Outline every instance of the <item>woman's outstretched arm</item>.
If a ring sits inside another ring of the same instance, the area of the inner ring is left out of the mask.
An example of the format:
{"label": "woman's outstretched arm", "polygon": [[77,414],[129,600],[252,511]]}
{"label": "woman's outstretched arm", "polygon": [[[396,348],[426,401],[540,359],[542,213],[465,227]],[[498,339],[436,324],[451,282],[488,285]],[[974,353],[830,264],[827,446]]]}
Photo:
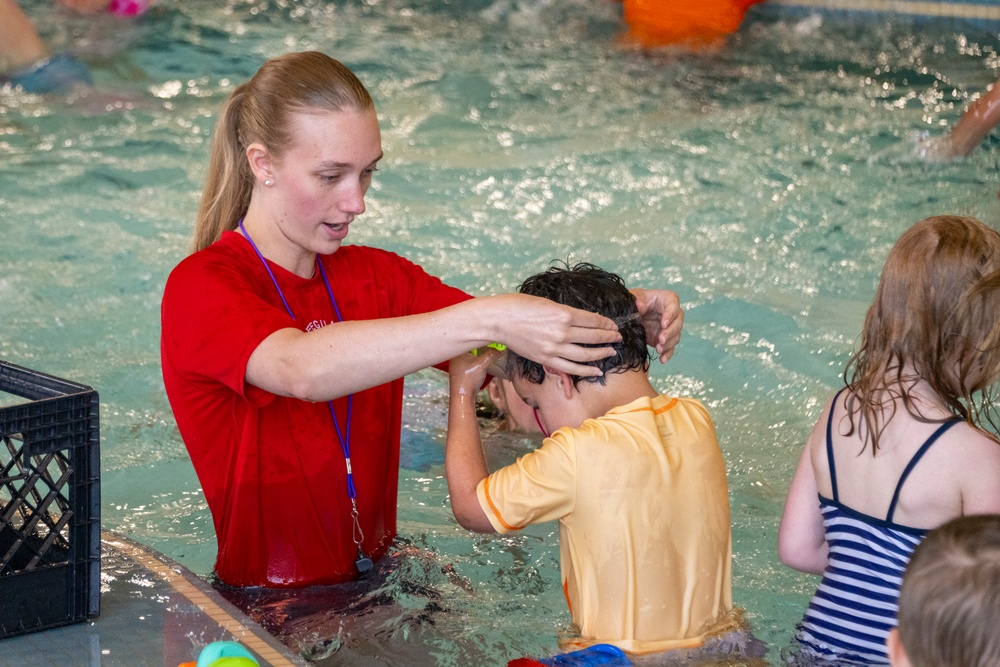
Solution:
{"label": "woman's outstretched arm", "polygon": [[522,356],[571,374],[587,376],[600,374],[599,370],[584,363],[613,355],[612,347],[583,347],[617,342],[621,337],[614,322],[602,316],[560,305],[539,297],[511,294],[473,299],[429,313],[386,319],[351,321],[333,324],[308,333],[292,328],[276,331],[265,339],[250,356],[246,371],[247,382],[275,394],[316,402],[328,400],[385,383],[421,369],[448,361],[464,352],[495,342],[503,343]]}

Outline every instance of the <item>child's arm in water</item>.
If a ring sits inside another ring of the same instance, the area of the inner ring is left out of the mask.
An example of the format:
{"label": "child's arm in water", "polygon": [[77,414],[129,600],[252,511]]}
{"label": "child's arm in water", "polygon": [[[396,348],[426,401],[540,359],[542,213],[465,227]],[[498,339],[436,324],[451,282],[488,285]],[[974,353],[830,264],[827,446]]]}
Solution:
{"label": "child's arm in water", "polygon": [[780,560],[789,567],[807,573],[822,574],[826,568],[828,547],[825,537],[822,515],[820,511],[816,478],[812,457],[816,438],[825,439],[825,424],[831,405],[829,404],[814,427],[804,448],[788,492],[778,534],[778,550]]}
{"label": "child's arm in water", "polygon": [[952,159],[968,156],[977,148],[991,131],[1000,121],[1000,79],[971,104],[946,135],[926,142],[925,154],[930,159]]}
{"label": "child's arm in water", "polygon": [[31,20],[14,0],[0,0],[0,71],[16,71],[48,57],[49,53]]}
{"label": "child's arm in water", "polygon": [[461,526],[471,531],[493,533],[494,529],[478,501],[477,486],[488,474],[476,412],[476,395],[486,378],[489,365],[500,355],[499,351],[488,348],[476,355],[467,353],[453,359],[449,364],[450,386],[450,397],[445,459],[445,471],[453,513]]}
{"label": "child's arm in water", "polygon": [[52,55],[38,33],[32,21],[14,0],[0,0],[0,86],[5,82],[21,87],[26,93],[39,94],[68,91],[78,87],[92,85],[92,78],[88,68],[84,64],[65,52]]}
{"label": "child's arm in water", "polygon": [[967,156],[980,145],[983,140],[1000,120],[1000,80],[991,89],[983,93],[977,100],[972,103],[950,132],[948,143],[950,156]]}

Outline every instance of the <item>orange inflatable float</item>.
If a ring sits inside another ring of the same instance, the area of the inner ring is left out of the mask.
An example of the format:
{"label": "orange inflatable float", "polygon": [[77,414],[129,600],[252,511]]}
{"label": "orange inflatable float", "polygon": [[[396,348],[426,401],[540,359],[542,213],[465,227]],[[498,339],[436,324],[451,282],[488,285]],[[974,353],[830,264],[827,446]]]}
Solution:
{"label": "orange inflatable float", "polygon": [[727,36],[739,27],[748,8],[763,0],[624,0],[624,19],[629,29],[629,38],[644,47],[679,45],[691,47],[705,47],[718,45]]}

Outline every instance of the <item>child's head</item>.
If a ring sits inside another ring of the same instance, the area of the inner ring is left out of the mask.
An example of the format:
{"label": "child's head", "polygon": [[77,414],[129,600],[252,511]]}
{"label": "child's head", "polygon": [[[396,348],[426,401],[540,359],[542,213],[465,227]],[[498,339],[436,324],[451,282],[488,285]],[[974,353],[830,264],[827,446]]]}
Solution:
{"label": "child's head", "polygon": [[[648,385],[649,354],[646,347],[645,334],[634,297],[625,286],[621,278],[590,264],[582,263],[572,266],[562,264],[528,278],[519,288],[520,293],[549,299],[554,302],[603,315],[618,322],[622,340],[612,346],[616,353],[611,357],[589,363],[603,371],[604,375],[596,377],[580,377],[547,368],[508,349],[505,372],[516,392],[527,405],[534,410],[537,423],[545,436],[561,426],[577,426],[588,418],[603,414],[598,403],[587,400],[578,400],[583,389],[594,399],[596,389],[607,390],[603,398],[622,399],[622,403],[628,402],[621,392],[626,371],[638,371]],[[608,376],[623,374],[613,387],[608,384]]]}
{"label": "child's head", "polygon": [[[602,315],[618,322],[622,340],[613,345],[616,355],[589,363],[606,374],[634,370],[648,371],[649,366],[649,353],[646,345],[644,328],[638,314],[635,298],[620,277],[588,263],[579,263],[572,266],[565,264],[554,266],[525,280],[518,289],[519,293],[546,298],[557,303]],[[539,385],[546,373],[542,365],[508,350],[506,369],[508,377],[525,379]],[[604,383],[604,375],[595,377],[570,376],[574,385],[582,381]]]}
{"label": "child's head", "polygon": [[486,388],[487,395],[503,420],[505,430],[523,433],[539,433],[540,429],[536,416],[532,408],[524,402],[513,387],[509,380],[495,376],[488,384]]}
{"label": "child's head", "polygon": [[1000,615],[1000,515],[980,515],[957,518],[930,532],[915,551],[904,574],[899,601],[898,628],[890,634],[888,644],[890,659],[894,667],[994,667],[1000,664],[1000,636],[996,622]]}
{"label": "child's head", "polygon": [[[918,378],[926,382],[956,414],[967,415],[966,406],[976,411],[971,396],[995,382],[1000,368],[1000,282],[994,274],[1000,269],[1000,234],[974,218],[954,216],[935,216],[916,223],[901,236],[888,255],[873,303],[866,316],[859,348],[844,373],[863,408],[867,404],[877,409],[879,394],[888,385],[895,385],[893,392],[901,396],[908,409],[912,408],[908,391]],[[876,442],[879,428],[872,429]]]}

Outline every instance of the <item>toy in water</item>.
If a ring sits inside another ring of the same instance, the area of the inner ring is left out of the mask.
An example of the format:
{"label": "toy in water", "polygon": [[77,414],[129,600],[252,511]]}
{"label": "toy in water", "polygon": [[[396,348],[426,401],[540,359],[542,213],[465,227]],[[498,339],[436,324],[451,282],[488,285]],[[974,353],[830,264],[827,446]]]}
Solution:
{"label": "toy in water", "polygon": [[678,45],[695,48],[716,46],[722,42],[726,36],[738,29],[748,8],[763,0],[624,0],[624,19],[629,29],[629,37],[643,47]]}
{"label": "toy in water", "polygon": [[628,667],[633,664],[624,652],[616,646],[608,644],[597,644],[580,650],[545,658],[519,658],[509,662],[507,667],[589,667],[593,666],[614,667]]}
{"label": "toy in water", "polygon": [[[506,350],[506,345],[499,343],[488,343],[486,347],[495,349],[502,352]],[[478,355],[479,348],[474,349],[470,351],[474,355]]]}
{"label": "toy in water", "polygon": [[[486,345],[486,348],[492,348],[502,353],[490,365],[488,369],[488,374],[494,377],[502,379],[508,379],[505,370],[506,350],[507,348],[505,344],[493,342]],[[479,356],[479,348],[471,350],[471,354]]]}
{"label": "toy in water", "polygon": [[205,646],[200,653],[197,662],[189,662],[183,663],[178,667],[259,667],[259,663],[250,651],[237,642],[231,641],[216,641]]}

